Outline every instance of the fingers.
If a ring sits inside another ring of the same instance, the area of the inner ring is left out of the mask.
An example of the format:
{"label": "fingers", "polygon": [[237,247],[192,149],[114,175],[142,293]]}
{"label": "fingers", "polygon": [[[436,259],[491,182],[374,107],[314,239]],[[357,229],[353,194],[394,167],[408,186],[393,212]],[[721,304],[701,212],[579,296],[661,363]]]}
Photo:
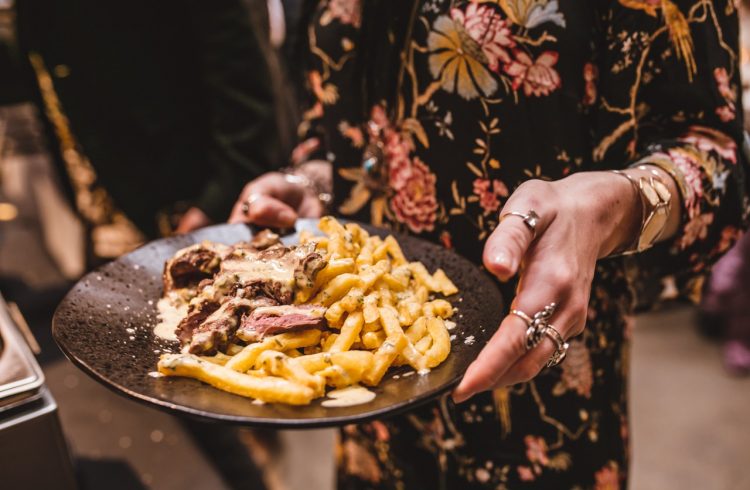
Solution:
{"label": "fingers", "polygon": [[[502,209],[500,222],[486,242],[483,255],[483,263],[488,270],[502,281],[506,281],[517,274],[523,259],[533,240],[544,232],[554,218],[554,210],[545,209],[543,204],[539,197],[549,192],[547,183],[535,181],[529,181],[517,189]],[[533,210],[540,216],[533,230],[526,223],[523,217],[516,214],[508,214],[513,212],[528,215]]]}
{"label": "fingers", "polygon": [[267,195],[257,194],[251,194],[247,200],[236,203],[228,222],[233,223],[241,222],[250,223],[260,226],[279,228],[289,227],[293,226],[297,218],[297,214],[291,207],[280,200]]}
{"label": "fingers", "polygon": [[502,375],[520,358],[526,353],[525,338],[526,325],[523,320],[513,315],[509,315],[503,321],[498,329],[490,340],[467,370],[462,380],[454,391],[453,396],[455,403],[461,403],[475,394],[493,388]]}
{"label": "fingers", "polygon": [[[470,365],[461,382],[454,393],[454,398],[458,401],[464,400],[479,392],[487,390],[499,385],[505,374],[516,362],[527,354],[526,343],[526,336],[527,324],[521,317],[509,313],[503,320],[500,326],[474,362]],[[531,317],[546,305],[558,298],[560,293],[553,284],[542,281],[533,281],[530,288],[525,286],[526,275],[519,288],[519,292],[512,306]],[[534,280],[533,274],[530,279]]]}
{"label": "fingers", "polygon": [[[467,370],[462,381],[453,393],[455,402],[461,402],[482,391],[527,381],[533,378],[544,368],[556,349],[556,343],[546,336],[539,345],[527,352],[526,345],[527,323],[520,317],[510,314],[502,322],[498,330]],[[532,260],[525,269],[513,307],[531,316],[554,301],[558,306],[549,321],[565,340],[582,332],[585,325],[589,292],[587,279],[583,278],[583,286],[564,266],[554,267],[554,259],[541,260],[532,253]],[[551,275],[550,270],[557,271]]]}
{"label": "fingers", "polygon": [[304,192],[303,186],[292,182],[279,173],[269,173],[262,176],[245,186],[229,217],[229,223],[250,223],[260,226],[281,228],[293,226],[298,216],[296,209],[299,208]]}

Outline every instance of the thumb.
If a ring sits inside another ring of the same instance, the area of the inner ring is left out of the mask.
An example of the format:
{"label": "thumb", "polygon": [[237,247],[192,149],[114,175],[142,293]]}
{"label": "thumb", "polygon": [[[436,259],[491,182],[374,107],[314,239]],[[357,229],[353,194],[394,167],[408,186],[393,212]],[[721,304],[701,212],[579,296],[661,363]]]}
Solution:
{"label": "thumb", "polygon": [[484,265],[490,272],[503,281],[507,281],[517,273],[523,258],[535,237],[535,232],[540,233],[541,224],[538,218],[534,229],[525,223],[524,217],[509,212],[505,212],[501,215],[500,222],[488,239],[484,246],[483,259]]}

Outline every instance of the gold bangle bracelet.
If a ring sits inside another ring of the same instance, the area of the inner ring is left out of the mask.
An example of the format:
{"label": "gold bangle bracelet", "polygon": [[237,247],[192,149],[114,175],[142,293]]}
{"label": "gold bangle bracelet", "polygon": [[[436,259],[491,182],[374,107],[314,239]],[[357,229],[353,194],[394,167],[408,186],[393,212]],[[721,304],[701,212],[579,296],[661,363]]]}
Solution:
{"label": "gold bangle bracelet", "polygon": [[615,251],[614,255],[628,255],[644,251],[653,246],[664,232],[670,215],[672,195],[667,186],[655,170],[639,169],[649,171],[650,176],[636,178],[621,170],[613,170],[612,172],[627,178],[640,198],[642,212],[640,230],[633,242],[622,250]]}

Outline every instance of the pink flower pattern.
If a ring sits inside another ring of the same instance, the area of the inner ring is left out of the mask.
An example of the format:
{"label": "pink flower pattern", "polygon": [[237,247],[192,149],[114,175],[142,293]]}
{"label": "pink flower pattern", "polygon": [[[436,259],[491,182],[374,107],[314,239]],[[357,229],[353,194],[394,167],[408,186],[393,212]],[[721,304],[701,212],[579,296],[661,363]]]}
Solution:
{"label": "pink flower pattern", "polygon": [[736,98],[736,94],[730,85],[730,80],[725,67],[714,68],[714,77],[720,94],[724,99],[727,105],[719,106],[714,110],[722,122],[728,122],[734,120],[736,116],[735,112],[736,110],[735,104]]}
{"label": "pink flower pattern", "polygon": [[473,191],[479,198],[479,203],[486,213],[497,211],[501,205],[499,198],[506,198],[509,194],[506,185],[501,181],[497,179],[492,180],[479,178],[474,180],[473,185]]}
{"label": "pink flower pattern", "polygon": [[328,12],[331,18],[337,19],[341,24],[350,25],[354,27],[359,27],[361,23],[361,9],[359,0],[330,0],[328,4]]}
{"label": "pink flower pattern", "polygon": [[510,62],[510,57],[507,50],[515,46],[507,21],[500,16],[497,11],[489,6],[471,2],[465,12],[458,8],[451,9],[451,18],[457,23],[463,26],[465,31],[480,47],[487,60],[488,67],[495,72],[499,72],[502,64]]}
{"label": "pink flower pattern", "polygon": [[522,85],[525,96],[546,96],[561,86],[561,80],[559,75],[553,67],[558,62],[558,54],[553,51],[545,51],[534,61],[524,50],[514,50],[514,60],[505,67],[505,72],[513,78],[512,86],[514,90],[518,90]]}
{"label": "pink flower pattern", "polygon": [[435,189],[436,177],[419,158],[414,158],[411,165],[411,170],[404,184],[391,199],[390,205],[397,219],[408,226],[412,232],[417,233],[433,230],[438,206]]}
{"label": "pink flower pattern", "polygon": [[595,473],[595,490],[620,490],[620,480],[618,464],[612,461]]}
{"label": "pink flower pattern", "polygon": [[594,63],[589,62],[584,65],[583,73],[584,83],[584,92],[583,105],[590,106],[596,102],[597,96],[598,68]]}

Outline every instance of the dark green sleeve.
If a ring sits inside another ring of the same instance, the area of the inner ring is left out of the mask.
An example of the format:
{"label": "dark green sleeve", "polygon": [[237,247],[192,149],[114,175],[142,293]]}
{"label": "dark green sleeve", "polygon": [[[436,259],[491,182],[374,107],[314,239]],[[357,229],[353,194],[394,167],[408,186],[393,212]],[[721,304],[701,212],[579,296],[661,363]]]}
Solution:
{"label": "dark green sleeve", "polygon": [[196,31],[202,67],[197,67],[205,80],[210,127],[207,157],[212,170],[211,175],[195,204],[214,221],[224,221],[245,183],[281,164],[271,78],[258,35],[251,23],[247,8],[242,0],[214,0],[210,2],[191,0],[186,4]]}

